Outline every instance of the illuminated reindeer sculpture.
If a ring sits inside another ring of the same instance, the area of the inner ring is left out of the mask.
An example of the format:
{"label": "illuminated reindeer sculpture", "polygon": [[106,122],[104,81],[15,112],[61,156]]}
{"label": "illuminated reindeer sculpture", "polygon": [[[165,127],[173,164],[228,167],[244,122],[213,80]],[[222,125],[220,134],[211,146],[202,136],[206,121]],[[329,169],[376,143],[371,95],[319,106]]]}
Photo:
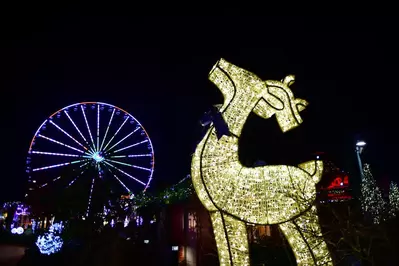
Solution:
{"label": "illuminated reindeer sculpture", "polygon": [[228,133],[220,137],[213,123],[198,145],[192,159],[192,180],[199,199],[210,213],[219,256],[220,265],[231,265],[238,266],[250,264],[248,241],[246,224],[270,225],[278,224],[293,249],[298,265],[332,265],[330,254],[322,237],[314,202],[316,197],[316,185],[322,177],[323,162],[318,160],[304,163],[297,167],[285,165],[271,165],[248,168],[239,163],[238,146],[240,134],[248,116],[252,112],[266,119],[275,116],[282,131],[286,132],[300,125],[302,120],[299,114],[307,105],[306,101],[295,98],[289,87],[294,81],[294,76],[289,75],[282,81],[263,81],[255,75],[222,59],[217,62],[208,77],[221,91],[225,100],[219,111],[228,127]]}

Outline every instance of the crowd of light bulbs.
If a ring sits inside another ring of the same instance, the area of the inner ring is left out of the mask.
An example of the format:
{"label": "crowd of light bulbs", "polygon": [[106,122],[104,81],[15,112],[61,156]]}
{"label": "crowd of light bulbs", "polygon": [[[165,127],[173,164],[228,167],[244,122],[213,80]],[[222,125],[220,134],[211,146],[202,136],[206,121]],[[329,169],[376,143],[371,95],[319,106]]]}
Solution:
{"label": "crowd of light bulbs", "polygon": [[[285,132],[300,125],[302,120],[299,114],[307,105],[306,101],[295,98],[289,87],[294,81],[294,76],[288,76],[282,81],[263,81],[255,75],[222,59],[221,58],[211,71],[209,78],[221,91],[224,97],[224,102],[220,111],[229,128],[230,136],[223,135],[219,140],[213,126],[212,126],[197,147],[192,160],[192,177],[194,186],[199,198],[203,204],[210,212],[218,250],[220,265],[250,265],[247,235],[245,227],[246,223],[257,224],[279,224],[287,237],[296,257],[298,265],[321,265],[330,264],[331,260],[326,244],[320,236],[320,229],[316,212],[311,208],[316,196],[315,184],[320,180],[323,169],[322,161],[313,161],[302,164],[298,167],[283,165],[248,168],[241,164],[238,157],[238,143],[241,132],[247,118],[252,111],[266,119],[274,115],[282,131]],[[293,218],[306,212],[307,224],[316,234],[302,233],[300,227],[294,225],[302,222],[304,218],[300,218],[294,223]]]}
{"label": "crowd of light bulbs", "polygon": [[36,241],[36,246],[38,247],[41,254],[49,255],[54,254],[58,252],[62,249],[63,243],[64,243],[62,237],[59,235],[63,232],[64,228],[63,222],[61,221],[61,222],[52,224],[47,232],[42,235],[38,236],[37,240]]}
{"label": "crowd of light bulbs", "polygon": [[397,184],[395,182],[391,181],[390,185],[389,194],[389,209],[390,215],[391,217],[395,217],[399,212],[399,188]]}
{"label": "crowd of light bulbs", "polygon": [[377,183],[372,174],[369,164],[365,164],[363,169],[363,173],[364,177],[361,183],[361,194],[362,198],[361,202],[361,206],[364,214],[367,214],[372,220],[373,224],[379,224],[384,219],[385,203],[382,194],[382,192],[378,186]]}
{"label": "crowd of light bulbs", "polygon": [[49,255],[54,254],[60,251],[63,245],[63,241],[61,237],[52,233],[46,233],[43,235],[39,236],[36,242],[36,246],[38,247],[41,254]]}

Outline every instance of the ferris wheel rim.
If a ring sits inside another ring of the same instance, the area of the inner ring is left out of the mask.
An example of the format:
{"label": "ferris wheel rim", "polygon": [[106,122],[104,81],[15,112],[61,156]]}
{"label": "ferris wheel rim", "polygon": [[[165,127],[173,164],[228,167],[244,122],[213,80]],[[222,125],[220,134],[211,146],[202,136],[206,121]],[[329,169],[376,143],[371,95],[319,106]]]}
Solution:
{"label": "ferris wheel rim", "polygon": [[[147,182],[145,184],[144,190],[141,192],[145,193],[151,183],[154,171],[155,163],[155,154],[153,146],[151,139],[148,134],[148,133],[142,124],[131,114],[127,111],[115,105],[103,102],[97,101],[84,101],[82,102],[74,103],[59,109],[44,120],[42,124],[38,128],[35,132],[29,146],[28,153],[29,157],[32,153],[33,144],[38,136],[38,134],[43,127],[50,120],[56,115],[64,111],[65,113],[67,109],[74,107],[92,104],[97,105],[106,106],[112,108],[121,112],[128,116],[141,128],[145,135],[145,139],[149,142],[150,149],[151,159],[150,173],[147,178]],[[127,190],[131,191],[130,189]]]}

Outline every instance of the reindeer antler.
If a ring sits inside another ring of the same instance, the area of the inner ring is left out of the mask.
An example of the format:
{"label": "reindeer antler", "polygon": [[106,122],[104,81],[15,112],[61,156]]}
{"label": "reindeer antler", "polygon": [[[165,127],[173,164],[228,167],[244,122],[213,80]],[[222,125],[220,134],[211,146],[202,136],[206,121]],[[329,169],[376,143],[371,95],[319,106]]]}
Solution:
{"label": "reindeer antler", "polygon": [[292,85],[295,81],[295,75],[289,75],[285,77],[282,81],[282,82],[288,86]]}

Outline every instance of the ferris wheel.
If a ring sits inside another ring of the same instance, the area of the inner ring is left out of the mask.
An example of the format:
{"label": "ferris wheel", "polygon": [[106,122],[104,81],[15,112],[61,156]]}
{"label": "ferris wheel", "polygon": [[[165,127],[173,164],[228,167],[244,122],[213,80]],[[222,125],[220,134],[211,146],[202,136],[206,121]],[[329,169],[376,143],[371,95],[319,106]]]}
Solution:
{"label": "ferris wheel", "polygon": [[53,186],[61,187],[67,189],[74,186],[84,186],[83,192],[78,194],[87,194],[87,202],[86,217],[89,213],[96,187],[100,183],[105,183],[120,194],[131,194],[146,191],[151,182],[154,169],[154,151],[150,138],[142,125],[131,114],[120,108],[103,102],[83,102],[70,105],[61,109],[54,113],[40,125],[31,142],[28,153],[26,171],[29,177],[29,191],[25,196],[27,197],[44,189],[49,189]]}

